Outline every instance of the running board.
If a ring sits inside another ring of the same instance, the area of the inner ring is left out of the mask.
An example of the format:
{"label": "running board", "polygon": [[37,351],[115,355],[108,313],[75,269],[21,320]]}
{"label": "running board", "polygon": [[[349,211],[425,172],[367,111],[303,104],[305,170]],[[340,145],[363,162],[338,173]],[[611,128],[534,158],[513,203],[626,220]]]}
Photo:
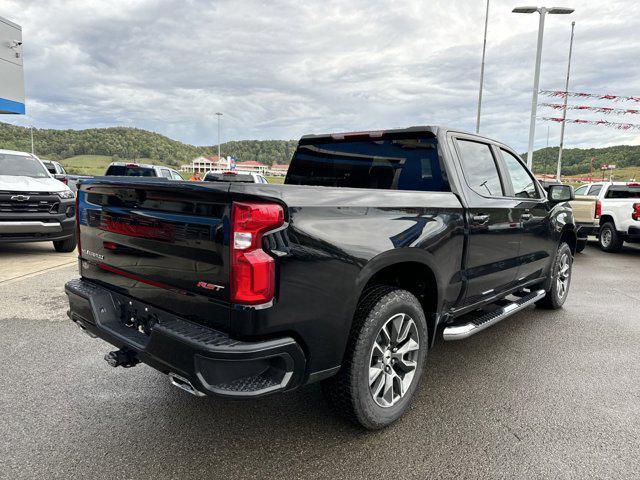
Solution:
{"label": "running board", "polygon": [[465,323],[448,326],[443,330],[443,339],[447,341],[459,340],[467,338],[493,325],[536,302],[544,297],[546,293],[544,290],[536,290],[526,295],[515,301]]}

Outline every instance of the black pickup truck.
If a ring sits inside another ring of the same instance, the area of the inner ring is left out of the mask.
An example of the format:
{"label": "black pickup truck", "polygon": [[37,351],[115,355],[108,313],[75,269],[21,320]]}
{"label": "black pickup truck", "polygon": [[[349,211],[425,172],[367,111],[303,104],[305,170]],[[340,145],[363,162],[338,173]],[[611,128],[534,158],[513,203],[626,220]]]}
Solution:
{"label": "black pickup truck", "polygon": [[90,335],[100,337],[118,348],[104,357],[113,366],[131,367],[142,361],[168,375],[170,382],[192,394],[248,397],[289,390],[320,380],[335,409],[368,429],[382,428],[402,416],[423,375],[427,353],[439,333],[447,340],[463,339],[534,303],[546,308],[560,308],[567,297],[576,242],[575,226],[568,202],[574,196],[571,187],[557,185],[544,192],[513,150],[497,141],[440,127],[415,127],[397,130],[306,136],[299,141],[284,185],[205,182],[165,182],[155,179],[104,177],[83,182],[77,198],[80,279],[66,283],[71,319]]}

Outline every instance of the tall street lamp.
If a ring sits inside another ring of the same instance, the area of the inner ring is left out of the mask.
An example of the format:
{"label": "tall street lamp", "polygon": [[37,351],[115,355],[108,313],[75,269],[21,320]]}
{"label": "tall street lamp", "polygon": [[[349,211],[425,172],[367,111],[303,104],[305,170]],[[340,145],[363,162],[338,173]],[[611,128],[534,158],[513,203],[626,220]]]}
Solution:
{"label": "tall street lamp", "polygon": [[533,153],[533,148],[535,133],[535,125],[537,106],[537,100],[539,88],[539,80],[544,28],[545,18],[546,14],[571,14],[575,9],[560,7],[554,7],[550,8],[542,7],[517,7],[512,10],[513,13],[524,13],[528,14],[538,12],[540,16],[539,22],[536,57],[534,76],[532,103],[530,124],[528,148],[527,159],[527,166],[532,169]]}
{"label": "tall street lamp", "polygon": [[220,153],[221,155],[220,147],[221,149],[220,142],[220,119],[223,114],[224,113],[216,112],[215,115],[217,116],[218,120],[218,126],[217,124],[218,132],[218,158],[220,161]]}
{"label": "tall street lamp", "polygon": [[557,181],[561,181],[561,174],[562,154],[564,143],[564,136],[566,120],[566,114],[568,98],[568,94],[570,75],[571,60],[574,35],[575,22],[572,22],[571,27],[571,33],[569,51],[567,71],[565,87],[565,91],[563,107],[562,123],[561,124],[560,141],[556,177]]}
{"label": "tall street lamp", "polygon": [[487,0],[486,5],[483,46],[481,66],[479,91],[477,111],[476,132],[479,133],[480,125],[481,111],[482,99],[483,87],[485,64],[485,60],[487,37],[488,18],[489,12],[489,0]]}

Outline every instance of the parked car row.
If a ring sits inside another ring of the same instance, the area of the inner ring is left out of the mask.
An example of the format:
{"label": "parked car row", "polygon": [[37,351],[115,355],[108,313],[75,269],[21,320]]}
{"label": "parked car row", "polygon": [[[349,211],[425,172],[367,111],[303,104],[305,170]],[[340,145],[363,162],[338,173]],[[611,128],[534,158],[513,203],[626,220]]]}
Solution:
{"label": "parked car row", "polygon": [[576,189],[576,199],[572,204],[574,215],[578,215],[579,209],[576,204],[593,204],[593,208],[587,209],[589,217],[580,230],[586,235],[596,235],[601,249],[607,252],[616,252],[621,250],[624,242],[635,243],[640,242],[640,183],[632,182],[596,182],[583,185]]}

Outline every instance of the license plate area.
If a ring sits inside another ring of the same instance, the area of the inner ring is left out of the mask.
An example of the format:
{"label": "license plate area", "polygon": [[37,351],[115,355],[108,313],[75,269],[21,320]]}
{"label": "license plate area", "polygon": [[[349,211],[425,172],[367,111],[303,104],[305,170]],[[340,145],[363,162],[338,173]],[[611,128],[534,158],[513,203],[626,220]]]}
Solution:
{"label": "license plate area", "polygon": [[120,325],[143,336],[147,341],[150,336],[154,328],[160,321],[160,312],[153,308],[140,302],[118,295],[115,300],[118,314],[118,320]]}

